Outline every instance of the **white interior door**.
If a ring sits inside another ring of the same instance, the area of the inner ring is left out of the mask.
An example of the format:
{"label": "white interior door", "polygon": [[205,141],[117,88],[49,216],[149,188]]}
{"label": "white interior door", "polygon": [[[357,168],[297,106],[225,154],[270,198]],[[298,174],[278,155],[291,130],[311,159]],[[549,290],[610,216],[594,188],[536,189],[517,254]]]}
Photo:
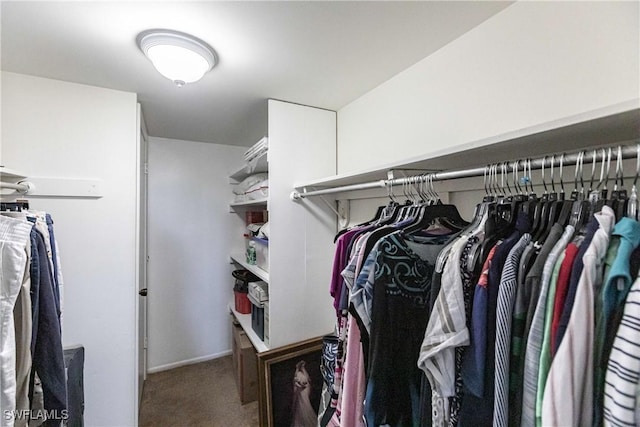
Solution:
{"label": "white interior door", "polygon": [[138,104],[138,114],[140,125],[140,136],[138,158],[139,163],[138,184],[138,229],[137,233],[138,247],[138,283],[137,334],[137,387],[138,395],[137,404],[141,401],[144,382],[146,378],[147,366],[147,271],[148,260],[147,239],[148,193],[148,142],[146,134],[143,130],[144,126],[141,113],[140,107]]}

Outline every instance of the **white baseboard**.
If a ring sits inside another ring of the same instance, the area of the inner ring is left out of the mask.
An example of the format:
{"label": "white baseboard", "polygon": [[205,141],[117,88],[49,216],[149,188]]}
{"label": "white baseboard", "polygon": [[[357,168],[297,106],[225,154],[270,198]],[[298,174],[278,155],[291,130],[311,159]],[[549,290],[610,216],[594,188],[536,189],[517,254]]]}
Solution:
{"label": "white baseboard", "polygon": [[147,373],[151,374],[176,368],[201,362],[207,361],[215,359],[229,355],[233,352],[231,349],[225,351],[195,358],[162,365],[148,369]]}

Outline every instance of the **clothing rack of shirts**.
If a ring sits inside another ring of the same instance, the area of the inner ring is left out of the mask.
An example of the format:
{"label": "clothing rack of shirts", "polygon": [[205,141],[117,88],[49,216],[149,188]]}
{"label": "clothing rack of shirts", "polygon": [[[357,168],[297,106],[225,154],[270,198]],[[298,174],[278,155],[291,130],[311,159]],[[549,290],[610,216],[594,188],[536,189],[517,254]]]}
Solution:
{"label": "clothing rack of shirts", "polygon": [[[322,362],[325,372],[318,422],[323,427],[417,426],[508,427],[640,425],[640,253],[640,209],[637,184],[640,173],[640,143],[631,146],[590,149],[573,154],[548,155],[540,159],[497,163],[473,170],[433,173],[383,181],[389,190],[387,206],[379,206],[370,220],[339,231],[334,240],[335,246],[329,291],[336,314],[335,335],[324,337]],[[455,204],[444,204],[430,184],[436,176],[451,178],[484,175],[484,196],[478,197],[475,212],[469,223],[461,219]],[[544,193],[535,195],[531,169],[540,167]],[[622,159],[635,158],[635,167],[626,181]],[[390,186],[403,183],[404,205],[394,196]],[[563,167],[575,164],[568,187]]]}
{"label": "clothing rack of shirts", "polygon": [[[3,261],[0,285],[3,296],[0,313],[4,327],[0,336],[2,352],[0,356],[0,383],[1,389],[0,410],[3,414],[0,427],[25,427],[29,425],[61,426],[64,420],[69,417],[67,402],[67,373],[65,366],[62,333],[63,282],[60,261],[59,248],[55,237],[52,216],[47,212],[30,209],[29,201],[0,202],[0,255]],[[2,183],[4,188],[11,188],[19,191],[30,187],[20,188],[20,184]],[[12,179],[21,179],[17,174],[7,174]]]}
{"label": "clothing rack of shirts", "polygon": [[[308,197],[347,192],[351,191],[364,190],[402,185],[412,184],[428,178],[430,182],[487,176],[489,166],[480,167],[430,173],[405,177],[373,181],[369,182],[308,191],[304,186],[300,191],[294,190],[289,197],[296,202]],[[520,166],[526,162],[526,168],[530,170],[563,166],[572,166],[580,162],[584,165],[589,162],[602,161],[606,157],[605,161],[609,162],[618,160],[635,158],[639,155],[637,145],[625,145],[623,146],[593,147],[586,150],[567,154],[563,153],[550,154],[536,159],[524,159],[514,162],[500,162],[496,164],[511,164],[516,163]]]}

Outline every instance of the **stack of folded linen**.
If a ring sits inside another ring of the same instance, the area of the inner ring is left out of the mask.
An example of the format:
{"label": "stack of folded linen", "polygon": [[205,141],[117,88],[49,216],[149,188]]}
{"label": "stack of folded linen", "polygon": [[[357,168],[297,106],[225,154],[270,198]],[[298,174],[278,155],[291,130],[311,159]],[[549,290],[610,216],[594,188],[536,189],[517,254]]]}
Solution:
{"label": "stack of folded linen", "polygon": [[250,164],[255,161],[267,152],[268,148],[268,137],[264,137],[251,147],[244,155],[245,161]]}

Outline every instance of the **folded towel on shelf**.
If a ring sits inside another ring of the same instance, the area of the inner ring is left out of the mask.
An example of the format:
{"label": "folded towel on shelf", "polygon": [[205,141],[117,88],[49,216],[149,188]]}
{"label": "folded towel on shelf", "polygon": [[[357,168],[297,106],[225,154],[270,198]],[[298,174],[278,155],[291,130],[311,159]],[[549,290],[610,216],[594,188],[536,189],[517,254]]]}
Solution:
{"label": "folded towel on shelf", "polygon": [[248,150],[245,152],[244,157],[247,162],[262,156],[263,154],[267,152],[268,148],[268,137],[264,137],[255,144]]}

